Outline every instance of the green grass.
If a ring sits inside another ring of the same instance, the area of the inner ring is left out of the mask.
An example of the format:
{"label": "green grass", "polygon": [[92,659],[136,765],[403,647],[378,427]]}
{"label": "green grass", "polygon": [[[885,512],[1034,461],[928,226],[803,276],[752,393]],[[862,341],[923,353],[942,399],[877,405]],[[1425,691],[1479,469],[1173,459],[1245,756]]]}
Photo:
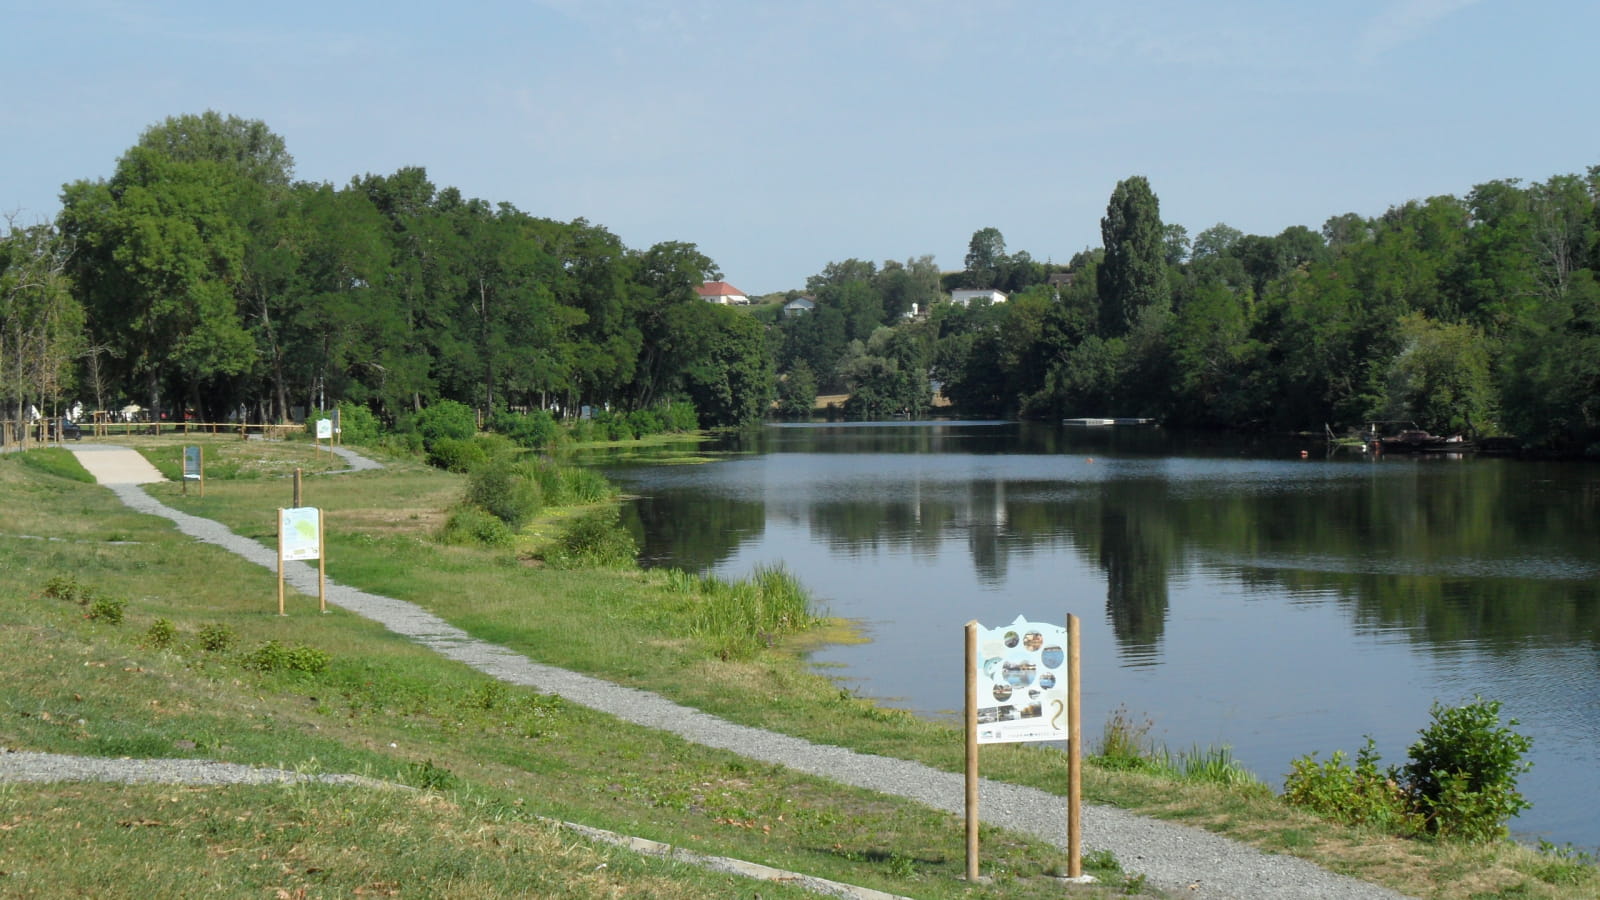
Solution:
{"label": "green grass", "polygon": [[[955,816],[691,744],[531,690],[499,683],[347,614],[315,615],[306,597],[277,617],[273,573],[178,535],[165,521],[125,513],[108,490],[58,479],[8,459],[0,460],[0,486],[8,495],[57,489],[73,515],[34,506],[16,524],[48,534],[76,527],[77,513],[114,522],[134,543],[0,540],[0,673],[9,687],[0,700],[0,745],[102,756],[189,756],[318,772],[351,772],[433,791],[426,798],[337,787],[210,788],[10,785],[0,791],[0,872],[0,894],[33,890],[45,897],[103,894],[240,896],[260,890],[335,894],[388,885],[424,895],[519,896],[798,896],[792,891],[640,859],[563,834],[550,838],[542,819],[565,820],[916,897],[1057,897],[1060,888],[1046,876],[1065,865],[1060,850],[1001,831],[988,835],[984,860],[1007,878],[975,891],[961,881],[963,834]],[[470,599],[477,576],[512,573],[569,587],[601,580],[600,597],[647,584],[637,573],[556,573],[418,542],[405,564]],[[618,609],[593,606],[558,626],[646,669],[661,659],[600,627]],[[113,594],[129,598],[121,624],[86,620],[81,598]],[[264,502],[282,489],[241,481],[205,498],[168,496],[175,505],[225,503],[234,485],[261,492]],[[396,475],[410,503],[440,476],[403,467]],[[350,547],[398,543],[402,538],[345,535]],[[73,865],[61,864],[60,829],[73,830]],[[571,894],[550,893],[538,878],[574,883]],[[198,874],[204,887],[174,892],[172,885]],[[542,589],[517,601],[536,608],[549,598]],[[385,552],[349,553],[374,567]],[[301,647],[316,655],[304,666],[292,662]]]}
{"label": "green grass", "polygon": [[[985,831],[984,870],[1007,874],[989,889],[962,884],[961,828],[953,817],[701,748],[484,678],[347,614],[313,616],[314,600],[294,598],[288,619],[277,618],[273,574],[178,536],[163,522],[125,512],[109,493],[0,459],[0,491],[30,499],[12,530],[85,539],[84,543],[0,540],[0,551],[19,565],[0,567],[0,676],[17,685],[0,710],[0,741],[41,749],[112,753],[117,748],[364,773],[402,783],[448,784],[451,802],[521,809],[917,897],[1060,894],[1044,877],[1063,862],[1059,851],[1008,834]],[[957,728],[873,704],[813,673],[798,654],[807,634],[775,634],[747,654],[723,652],[715,631],[694,626],[718,590],[689,576],[627,569],[562,569],[542,564],[527,542],[507,549],[443,546],[433,538],[465,480],[403,460],[384,471],[306,479],[306,502],[326,511],[331,578],[420,604],[482,639],[504,644],[535,659],[650,690],[738,722],[959,771],[963,747]],[[1445,844],[1401,841],[1328,823],[1288,808],[1264,789],[1217,784],[1229,761],[1218,751],[1191,752],[1195,778],[1100,764],[1085,767],[1085,798],[1193,824],[1428,898],[1521,888],[1564,900],[1595,895],[1594,870],[1503,843],[1471,855]],[[210,486],[204,499],[163,484],[150,491],[175,508],[224,521],[241,533],[269,544],[288,488],[281,480],[240,478]],[[1068,773],[1062,753],[1004,744],[984,749],[983,775],[1064,793]],[[89,622],[75,603],[41,597],[44,584],[63,573],[130,600],[122,626]],[[269,640],[328,653],[324,672],[250,670],[240,658]],[[174,627],[165,647],[150,646],[144,637],[160,618]],[[1139,886],[1109,870],[1105,897]],[[527,531],[552,534],[565,513],[556,510]],[[206,635],[233,633],[233,645],[211,650]],[[741,623],[749,603],[718,617]],[[95,543],[113,533],[136,544]]]}

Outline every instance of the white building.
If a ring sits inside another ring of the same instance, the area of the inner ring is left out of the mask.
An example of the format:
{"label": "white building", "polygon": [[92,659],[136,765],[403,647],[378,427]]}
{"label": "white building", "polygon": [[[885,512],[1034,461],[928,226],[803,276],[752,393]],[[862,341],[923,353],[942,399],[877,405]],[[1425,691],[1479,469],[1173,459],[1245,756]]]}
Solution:
{"label": "white building", "polygon": [[951,292],[951,303],[965,307],[969,306],[972,301],[985,300],[992,304],[1006,303],[1007,295],[1003,292],[992,289],[958,289]]}

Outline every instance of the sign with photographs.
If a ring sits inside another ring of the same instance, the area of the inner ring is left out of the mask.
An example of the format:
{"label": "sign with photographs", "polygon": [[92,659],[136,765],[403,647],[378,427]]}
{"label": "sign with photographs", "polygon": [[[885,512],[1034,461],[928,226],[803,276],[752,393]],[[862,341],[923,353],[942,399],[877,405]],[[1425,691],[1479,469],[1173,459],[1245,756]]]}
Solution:
{"label": "sign with photographs", "polygon": [[978,743],[1045,741],[1065,741],[1069,736],[1068,697],[1067,632],[1063,625],[1028,622],[1020,615],[1012,624],[993,629],[977,628],[977,666],[968,676],[975,679],[977,700],[976,721]]}

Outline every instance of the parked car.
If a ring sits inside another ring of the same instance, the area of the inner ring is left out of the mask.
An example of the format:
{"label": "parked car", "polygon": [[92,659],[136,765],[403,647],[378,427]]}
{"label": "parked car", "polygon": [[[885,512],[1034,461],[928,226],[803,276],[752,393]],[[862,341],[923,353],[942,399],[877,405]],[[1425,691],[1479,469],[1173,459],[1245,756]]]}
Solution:
{"label": "parked car", "polygon": [[47,420],[46,435],[46,440],[56,440],[58,429],[62,439],[81,440],[82,434],[80,426],[73,421],[63,418]]}

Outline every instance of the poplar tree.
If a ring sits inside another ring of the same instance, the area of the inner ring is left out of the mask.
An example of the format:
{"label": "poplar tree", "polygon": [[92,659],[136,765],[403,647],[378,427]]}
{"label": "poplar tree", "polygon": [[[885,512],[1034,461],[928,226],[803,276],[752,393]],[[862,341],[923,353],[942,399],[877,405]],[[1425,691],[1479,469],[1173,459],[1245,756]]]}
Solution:
{"label": "poplar tree", "polygon": [[1165,264],[1166,236],[1159,212],[1159,201],[1144,176],[1133,176],[1118,183],[1110,199],[1106,216],[1100,221],[1106,257],[1096,273],[1100,304],[1100,333],[1103,338],[1126,336],[1145,317],[1165,314],[1170,307],[1170,291]]}

